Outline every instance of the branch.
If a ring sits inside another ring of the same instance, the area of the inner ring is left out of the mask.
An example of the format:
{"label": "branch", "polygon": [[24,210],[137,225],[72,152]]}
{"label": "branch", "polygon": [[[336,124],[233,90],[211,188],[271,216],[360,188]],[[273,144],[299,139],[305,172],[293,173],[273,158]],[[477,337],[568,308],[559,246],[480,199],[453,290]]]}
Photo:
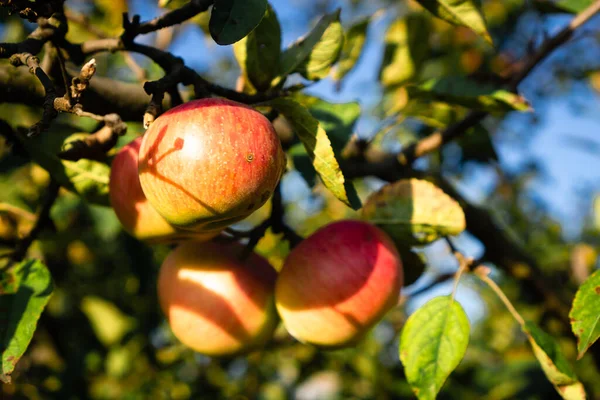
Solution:
{"label": "branch", "polygon": [[106,159],[106,153],[116,145],[119,137],[125,134],[127,130],[127,125],[121,119],[118,114],[109,114],[103,117],[105,125],[95,133],[91,134],[84,139],[75,141],[69,143],[66,149],[61,151],[58,155],[61,159],[72,161],[77,161],[84,158],[88,159],[101,161]]}
{"label": "branch", "polygon": [[290,88],[264,93],[248,94],[214,84],[209,82],[192,69],[186,66],[181,58],[175,56],[169,52],[134,42],[125,42],[120,39],[99,39],[87,41],[79,45],[68,44],[65,48],[75,57],[76,61],[80,61],[89,56],[102,52],[128,51],[145,55],[156,63],[169,75],[168,82],[176,84],[193,85],[196,93],[196,97],[205,97],[210,93],[246,104],[253,104],[267,101],[279,97],[285,96],[298,88]]}
{"label": "branch", "polygon": [[182,23],[192,18],[198,14],[207,11],[209,7],[213,4],[214,0],[191,0],[190,2],[177,9],[171,11],[161,16],[146,22],[140,23],[140,16],[136,14],[130,22],[127,12],[124,15],[124,25],[125,31],[121,37],[126,41],[132,41],[138,35],[153,32],[168,27]]}
{"label": "branch", "polygon": [[19,53],[28,53],[36,55],[42,50],[44,44],[58,36],[64,37],[67,30],[67,26],[64,20],[64,16],[60,14],[55,14],[49,19],[41,17],[37,19],[38,26],[24,41],[17,43],[0,43],[0,58],[8,58]]}
{"label": "branch", "polygon": [[27,135],[29,137],[37,135],[47,129],[52,121],[58,115],[58,111],[55,108],[55,101],[57,97],[57,93],[53,83],[39,65],[39,59],[35,56],[29,53],[18,53],[11,56],[10,61],[11,64],[16,67],[23,65],[28,66],[31,74],[35,75],[43,86],[45,91],[45,98],[43,104],[43,114],[41,120],[30,128]]}
{"label": "branch", "polygon": [[30,22],[34,22],[42,17],[49,17],[54,13],[62,11],[64,0],[30,1],[32,0],[0,0],[0,6],[8,8],[10,13],[17,12],[21,18],[29,20]]}
{"label": "branch", "polygon": [[284,209],[282,201],[280,185],[278,185],[275,190],[271,199],[272,205],[271,212],[269,218],[264,221],[250,231],[245,233],[230,230],[229,233],[239,237],[248,237],[249,240],[241,257],[246,258],[250,255],[260,240],[265,234],[269,226],[274,234],[282,233],[284,237],[290,244],[291,249],[301,242],[304,238],[298,234],[284,222]]}
{"label": "branch", "polygon": [[[403,167],[410,166],[418,158],[437,150],[445,144],[456,139],[462,135],[470,128],[474,126],[488,115],[488,112],[475,111],[470,113],[462,120],[450,126],[444,130],[435,132],[412,145],[407,147],[397,155],[397,163],[399,167]],[[558,33],[545,41],[535,53],[524,62],[518,70],[513,72],[513,77],[510,81],[509,88],[512,91],[516,91],[518,86],[531,72],[535,67],[549,56],[552,52],[571,38],[574,32],[596,14],[600,11],[600,1],[596,1],[579,14],[564,28]]]}

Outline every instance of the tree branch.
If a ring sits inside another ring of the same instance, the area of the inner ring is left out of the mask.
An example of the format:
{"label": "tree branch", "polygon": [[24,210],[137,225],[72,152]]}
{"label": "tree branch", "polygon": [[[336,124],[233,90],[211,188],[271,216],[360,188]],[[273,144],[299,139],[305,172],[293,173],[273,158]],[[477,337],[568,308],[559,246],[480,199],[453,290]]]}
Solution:
{"label": "tree branch", "polygon": [[[475,111],[470,113],[462,120],[450,126],[442,131],[438,131],[403,149],[397,156],[397,162],[401,168],[411,165],[416,159],[439,149],[445,144],[454,140],[462,135],[470,128],[474,126],[488,115],[488,112],[479,111]],[[555,50],[570,39],[575,31],[600,11],[600,1],[596,1],[579,14],[565,27],[558,33],[544,42],[536,52],[522,63],[520,68],[513,72],[513,77],[510,81],[509,88],[512,91],[516,91],[518,86],[531,72],[536,66],[544,60]]]}
{"label": "tree branch", "polygon": [[210,6],[214,3],[214,0],[191,0],[190,2],[177,9],[168,12],[163,15],[146,22],[140,23],[140,18],[138,14],[130,21],[127,13],[124,14],[124,25],[125,31],[122,37],[125,41],[132,41],[138,34],[144,34],[182,23],[186,21],[200,13],[207,11]]}

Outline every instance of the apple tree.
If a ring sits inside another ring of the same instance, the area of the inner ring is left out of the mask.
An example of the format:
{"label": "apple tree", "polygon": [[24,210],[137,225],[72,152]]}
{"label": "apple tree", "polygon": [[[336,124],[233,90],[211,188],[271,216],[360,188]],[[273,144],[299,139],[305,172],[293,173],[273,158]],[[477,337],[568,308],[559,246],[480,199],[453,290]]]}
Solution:
{"label": "apple tree", "polygon": [[[596,269],[600,232],[598,138],[588,132],[600,126],[600,0],[270,0],[0,0],[0,397],[12,399],[146,399],[423,399],[583,399],[600,397],[600,274]],[[563,184],[543,184],[552,170]],[[559,146],[546,132],[564,130]]]}

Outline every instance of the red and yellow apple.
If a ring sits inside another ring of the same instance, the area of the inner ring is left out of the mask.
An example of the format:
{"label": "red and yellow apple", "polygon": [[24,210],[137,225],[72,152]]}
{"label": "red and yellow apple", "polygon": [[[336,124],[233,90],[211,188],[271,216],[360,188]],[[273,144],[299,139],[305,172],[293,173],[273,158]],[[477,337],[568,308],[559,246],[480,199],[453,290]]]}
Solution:
{"label": "red and yellow apple", "polygon": [[138,239],[156,243],[161,242],[169,242],[192,237],[198,240],[207,240],[217,235],[218,231],[204,234],[184,231],[172,226],[159,214],[147,200],[140,184],[138,173],[138,154],[142,139],[141,137],[134,140],[119,150],[112,163],[109,185],[109,197],[112,206],[125,231]]}
{"label": "red and yellow apple", "polygon": [[275,291],[276,307],[288,332],[299,341],[325,348],[338,348],[353,345],[363,337],[398,301],[403,281],[403,268],[399,255],[391,239],[380,229],[366,222],[347,220],[332,223],[315,232],[292,250],[286,259],[278,277]]}
{"label": "red and yellow apple", "polygon": [[198,352],[211,356],[235,355],[259,348],[270,339],[279,320],[274,305],[274,288],[277,274],[274,268],[262,257],[254,253],[244,260],[239,257],[244,247],[238,244],[225,244],[213,242],[198,243],[193,241],[188,241],[180,245],[166,257],[161,267],[158,280],[158,293],[160,305],[167,318],[173,333],[182,343]]}
{"label": "red and yellow apple", "polygon": [[139,154],[139,176],[144,193],[156,210],[172,225],[189,230],[202,232],[220,230],[235,222],[242,220],[263,205],[272,194],[285,168],[285,157],[278,137],[271,123],[259,112],[247,106],[224,99],[201,99],[188,102],[170,110],[156,119],[146,132]]}

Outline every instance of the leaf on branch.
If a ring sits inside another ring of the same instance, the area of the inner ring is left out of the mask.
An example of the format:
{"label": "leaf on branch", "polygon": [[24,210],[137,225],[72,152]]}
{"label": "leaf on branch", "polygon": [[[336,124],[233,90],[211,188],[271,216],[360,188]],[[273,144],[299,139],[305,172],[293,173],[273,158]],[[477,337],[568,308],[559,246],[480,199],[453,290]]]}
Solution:
{"label": "leaf on branch", "polygon": [[440,189],[428,181],[413,179],[408,180],[402,180],[386,185],[367,199],[361,212],[364,219],[377,225],[389,234],[395,242],[405,246],[422,245],[430,243],[444,236],[460,234],[465,228],[466,224],[464,212],[458,203]]}
{"label": "leaf on branch", "polygon": [[590,346],[597,341],[600,336],[600,271],[596,271],[580,286],[575,296],[569,316],[570,317],[572,330],[578,341],[577,345],[578,355],[578,360],[582,357]]}
{"label": "leaf on branch", "polygon": [[450,296],[441,296],[431,300],[410,316],[405,324],[401,334],[399,350],[401,360],[404,367],[407,380],[416,396],[421,400],[434,400],[450,373],[458,366],[464,355],[468,345],[470,328],[468,319],[461,305]]}
{"label": "leaf on branch", "polygon": [[1,361],[0,380],[4,382],[10,382],[10,376],[19,360],[26,350],[36,329],[37,323],[53,291],[53,285],[51,275],[45,265],[40,260],[26,260],[8,270],[9,271],[0,275],[0,346],[2,350]]}
{"label": "leaf on branch", "polygon": [[270,5],[269,5],[265,14],[259,25],[247,36],[234,44],[234,54],[242,70],[243,75],[254,87],[260,91],[265,91],[270,88],[271,82],[276,76],[279,70],[279,65],[281,49],[281,28],[276,14]]}
{"label": "leaf on branch", "polygon": [[214,41],[220,45],[230,45],[240,40],[246,36],[259,24],[266,12],[268,3],[267,0],[215,0],[212,10],[209,25],[209,30]]}
{"label": "leaf on branch", "polygon": [[466,26],[485,39],[488,43],[493,44],[492,39],[488,32],[485,21],[479,6],[478,1],[474,0],[417,0],[418,3],[434,15],[454,25],[462,26]]}
{"label": "leaf on branch", "polygon": [[404,280],[403,282],[404,286],[409,286],[418,280],[423,274],[426,268],[426,264],[425,255],[417,252],[397,242],[396,245],[401,257],[404,275]]}
{"label": "leaf on branch", "polygon": [[[331,143],[336,159],[341,159],[343,150],[354,131],[354,127],[360,115],[360,106],[357,102],[343,103],[331,103],[316,97],[305,96],[297,97],[303,105],[307,107],[313,117],[317,119],[325,131]],[[309,155],[304,147],[295,147],[291,154],[295,166],[305,179],[310,187],[314,186],[315,182],[316,172],[313,166]],[[346,189],[350,193],[350,197],[358,199],[354,186],[350,182],[346,182]]]}
{"label": "leaf on branch", "polygon": [[422,13],[414,13],[395,21],[391,24],[386,33],[384,54],[379,73],[379,79],[384,87],[398,86],[406,83],[416,78],[420,70],[423,63],[426,59],[429,48],[428,44],[429,38],[429,21]]}
{"label": "leaf on branch", "polygon": [[58,155],[70,142],[88,136],[88,134],[73,134],[73,127],[57,124],[53,124],[49,131],[34,138],[28,138],[24,136],[19,136],[22,145],[33,160],[49,172],[52,177],[62,186],[80,196],[90,203],[102,205],[110,205],[108,200],[110,167],[106,163],[84,159],[75,162],[60,159]]}
{"label": "leaf on branch", "polygon": [[340,13],[340,9],[335,12],[324,16],[317,24],[310,33],[297,41],[284,50],[281,58],[279,75],[273,83],[273,87],[283,80],[287,76],[292,73],[297,72],[301,73],[304,77],[310,80],[320,80],[328,75],[333,64],[338,60],[344,41],[344,33],[339,19]]}
{"label": "leaf on branch", "polygon": [[363,50],[366,38],[366,33],[372,17],[368,17],[362,19],[351,26],[346,32],[344,44],[342,48],[339,60],[333,72],[333,79],[339,81],[342,79],[353,69],[360,58]]}
{"label": "leaf on branch", "polygon": [[407,86],[409,97],[422,100],[440,101],[448,103],[489,112],[526,111],[530,111],[531,109],[527,101],[521,96],[503,89],[497,85],[487,83],[485,84],[476,82],[460,76],[453,77],[449,76],[438,79],[432,79],[420,84]]}
{"label": "leaf on branch", "polygon": [[493,144],[490,133],[481,123],[466,131],[466,132],[457,142],[462,151],[461,158],[461,162],[472,161],[482,163],[486,163],[492,160],[498,161],[498,155]]}
{"label": "leaf on branch", "polygon": [[546,13],[580,13],[592,4],[594,0],[560,0],[556,1],[546,0],[535,0],[533,4],[536,9],[541,12]]}
{"label": "leaf on branch", "polygon": [[533,349],[534,353],[546,376],[564,400],[582,400],[587,399],[583,385],[578,380],[569,363],[562,353],[554,338],[542,330],[534,324],[530,322],[526,322],[522,329],[527,335]]}
{"label": "leaf on branch", "polygon": [[431,101],[424,101],[416,99],[414,100],[409,100],[408,104],[401,110],[401,115],[415,118],[429,126],[437,128],[444,128],[456,122],[466,114],[466,110],[457,106],[453,106],[447,103]]}
{"label": "leaf on branch", "polygon": [[316,171],[319,175],[325,186],[340,200],[350,207],[356,209],[360,208],[360,200],[350,182],[346,182],[333,149],[332,143],[325,130],[318,120],[313,117],[307,108],[292,99],[284,98],[280,98],[262,104],[272,107],[284,115],[292,126],[306,150]]}

